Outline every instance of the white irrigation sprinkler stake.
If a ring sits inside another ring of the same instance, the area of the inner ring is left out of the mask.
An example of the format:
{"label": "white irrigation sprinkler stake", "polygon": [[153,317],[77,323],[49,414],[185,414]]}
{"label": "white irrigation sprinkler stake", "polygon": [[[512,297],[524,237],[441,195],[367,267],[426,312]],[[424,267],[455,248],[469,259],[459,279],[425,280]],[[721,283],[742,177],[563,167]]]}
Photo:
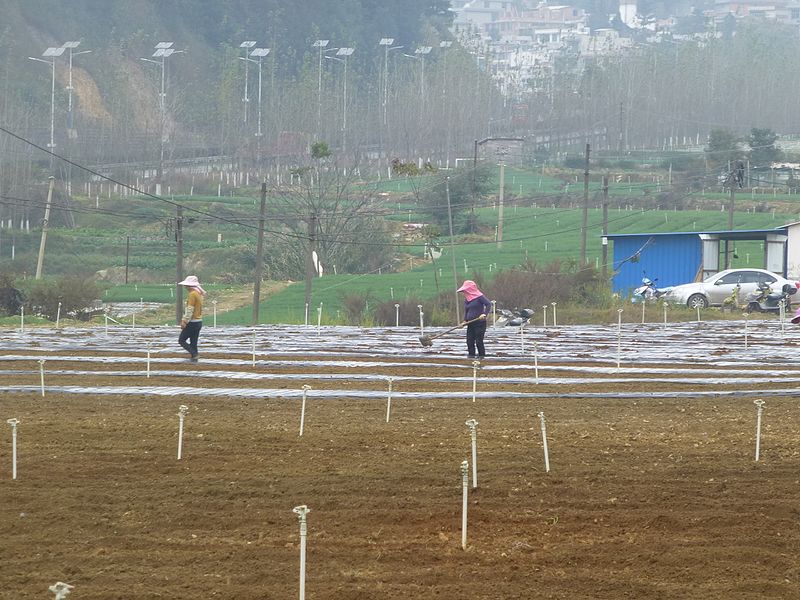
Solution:
{"label": "white irrigation sprinkler stake", "polygon": [[700,307],[699,305],[700,304],[696,305],[696,315],[697,315],[696,319],[698,323],[701,322],[700,311]]}
{"label": "white irrigation sprinkler stake", "polygon": [[472,361],[473,369],[473,376],[472,397],[472,401],[475,402],[476,400],[476,392],[477,376],[477,372],[481,365],[480,361],[476,360]]}
{"label": "white irrigation sprinkler stake", "polygon": [[534,353],[534,363],[535,379],[535,383],[538,384],[539,382],[539,377],[538,354],[538,345],[535,339],[533,343]]}
{"label": "white irrigation sprinkler stake", "polygon": [[68,596],[70,592],[75,586],[59,581],[47,589],[55,594],[54,600],[64,600]]}
{"label": "white irrigation sprinkler stake", "polygon": [[216,328],[217,326],[217,305],[218,301],[216,300],[212,300],[213,312],[213,327]]}
{"label": "white irrigation sprinkler stake", "polygon": [[621,316],[624,309],[618,309],[618,319],[617,352],[617,356],[616,367],[617,371],[619,371],[621,359]]}
{"label": "white irrigation sprinkler stake", "polygon": [[542,307],[543,311],[543,327],[547,328],[547,305],[543,305]]}
{"label": "white irrigation sprinkler stake", "polygon": [[253,333],[252,342],[252,366],[254,366],[255,368],[256,362],[256,332],[254,329]]}
{"label": "white irrigation sprinkler stake", "polygon": [[109,329],[108,324],[109,319],[107,314],[104,314],[105,326],[105,334],[107,337],[109,333]]}
{"label": "white irrigation sprinkler stake", "polygon": [[136,328],[135,313],[135,312],[131,314],[132,318],[132,328],[134,329]]}
{"label": "white irrigation sprinkler stake", "polygon": [[305,326],[308,327],[309,323],[309,304],[305,302],[305,318],[304,323],[305,321]]}
{"label": "white irrigation sprinkler stake", "polygon": [[557,303],[555,302],[551,302],[551,304],[553,312],[553,327],[557,327],[557,322],[556,307]]}
{"label": "white irrigation sprinkler stake", "polygon": [[188,411],[188,406],[184,405],[180,405],[178,414],[179,418],[178,444],[177,451],[177,460],[182,460],[183,438],[184,424],[185,416]]}
{"label": "white irrigation sprinkler stake", "polygon": [[307,515],[311,510],[305,505],[301,505],[293,508],[293,512],[298,515],[300,527],[300,559],[299,582],[299,600],[305,600],[306,559],[307,531]]}
{"label": "white irrigation sprinkler stake", "polygon": [[524,322],[520,327],[520,335],[521,351],[524,355],[525,349],[524,326]]}
{"label": "white irrigation sprinkler stake", "polygon": [[7,424],[11,425],[12,431],[12,480],[17,480],[17,426],[20,421],[16,418],[12,418],[7,420]]}
{"label": "white irrigation sprinkler stake", "polygon": [[319,337],[321,330],[321,320],[323,308],[323,304],[322,301],[317,309],[318,322],[317,323],[317,334]]}
{"label": "white irrigation sprinkler stake", "polygon": [[783,338],[785,334],[785,300],[782,299],[779,304],[779,317],[781,329],[781,337]]}
{"label": "white irrigation sprinkler stake", "polygon": [[150,379],[151,361],[151,341],[147,341],[147,348],[146,371],[146,377]]}
{"label": "white irrigation sprinkler stake", "polygon": [[749,348],[748,347],[748,329],[749,317],[749,313],[744,313],[745,321],[744,336],[745,334],[745,349]]}
{"label": "white irrigation sprinkler stake", "polygon": [[663,305],[663,323],[664,329],[667,329],[667,316],[668,304],[665,302]]}
{"label": "white irrigation sprinkler stake", "polygon": [[21,310],[20,317],[20,324],[21,322],[20,331],[22,333],[24,333],[24,306],[20,306],[20,312]]}
{"label": "white irrigation sprinkler stake", "polygon": [[497,322],[496,313],[496,300],[491,300],[492,309],[493,323],[493,327],[496,327],[496,320]]}
{"label": "white irrigation sprinkler stake", "polygon": [[38,362],[40,366],[40,376],[41,396],[44,397],[45,395],[44,372],[44,367],[45,361],[44,359],[40,359],[36,362]]}
{"label": "white irrigation sprinkler stake", "polygon": [[550,470],[549,457],[549,453],[546,430],[546,424],[545,417],[543,412],[539,412],[538,414],[540,421],[540,425],[542,437],[544,456],[545,465],[545,469],[548,474]]}
{"label": "white irrigation sprinkler stake", "polygon": [[395,302],[396,320],[396,327],[399,327],[399,312],[400,304],[396,303]]}
{"label": "white irrigation sprinkler stake", "polygon": [[462,549],[466,550],[467,544],[467,518],[468,506],[469,464],[466,460],[461,463],[462,483]]}
{"label": "white irrigation sprinkler stake", "polygon": [[420,329],[421,336],[424,335],[424,319],[423,306],[421,305],[417,305],[419,313],[419,317]]}
{"label": "white irrigation sprinkler stake", "polygon": [[56,327],[59,328],[60,326],[60,316],[62,303],[58,301],[57,310],[56,323]]}
{"label": "white irrigation sprinkler stake", "polygon": [[646,319],[646,300],[642,300],[642,315],[641,324],[644,324]]}
{"label": "white irrigation sprinkler stake", "polygon": [[391,406],[392,394],[392,390],[393,378],[388,376],[388,391],[387,402],[386,419],[386,423],[389,423],[390,417]]}
{"label": "white irrigation sprinkler stake", "polygon": [[465,422],[465,424],[470,430],[472,462],[472,488],[475,489],[478,487],[477,480],[477,428],[478,422],[474,419],[470,419]]}
{"label": "white irrigation sprinkler stake", "polygon": [[302,395],[301,414],[300,423],[299,436],[302,436],[304,431],[304,423],[306,406],[307,394],[310,389],[311,391],[311,386],[307,385],[302,385]]}
{"label": "white irrigation sprinkler stake", "polygon": [[765,403],[762,399],[758,399],[753,402],[757,408],[756,440],[755,453],[755,461],[758,462],[760,458],[761,429],[762,416]]}

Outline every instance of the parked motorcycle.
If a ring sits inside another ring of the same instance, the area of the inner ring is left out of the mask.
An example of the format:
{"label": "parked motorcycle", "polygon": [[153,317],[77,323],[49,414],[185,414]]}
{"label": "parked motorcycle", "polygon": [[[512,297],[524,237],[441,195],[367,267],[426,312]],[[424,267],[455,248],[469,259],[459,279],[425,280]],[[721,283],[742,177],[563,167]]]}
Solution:
{"label": "parked motorcycle", "polygon": [[791,307],[791,297],[797,293],[797,287],[785,283],[779,292],[773,291],[769,284],[764,282],[759,282],[755,291],[746,298],[745,312],[779,312],[782,302],[786,311]]}
{"label": "parked motorcycle", "polygon": [[652,280],[646,277],[642,278],[642,285],[634,289],[631,299],[632,303],[650,302],[655,301],[666,294],[670,288],[657,288],[656,284],[657,278]]}

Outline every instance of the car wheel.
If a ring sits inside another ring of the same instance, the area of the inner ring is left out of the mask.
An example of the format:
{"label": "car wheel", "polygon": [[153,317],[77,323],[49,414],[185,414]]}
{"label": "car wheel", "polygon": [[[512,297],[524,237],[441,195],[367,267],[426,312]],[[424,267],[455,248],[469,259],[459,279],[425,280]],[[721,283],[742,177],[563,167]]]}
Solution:
{"label": "car wheel", "polygon": [[705,296],[701,294],[693,294],[688,298],[687,303],[688,308],[696,308],[698,307],[703,308],[707,308],[709,304]]}

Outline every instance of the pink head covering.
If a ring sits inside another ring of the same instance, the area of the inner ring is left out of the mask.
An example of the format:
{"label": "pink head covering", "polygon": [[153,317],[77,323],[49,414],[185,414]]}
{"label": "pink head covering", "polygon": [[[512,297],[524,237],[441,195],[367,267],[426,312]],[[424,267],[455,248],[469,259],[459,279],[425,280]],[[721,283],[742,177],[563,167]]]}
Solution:
{"label": "pink head covering", "polygon": [[207,293],[200,285],[198,278],[194,274],[186,277],[183,281],[177,283],[180,285],[196,289],[200,293],[204,295]]}
{"label": "pink head covering", "polygon": [[484,294],[478,289],[478,288],[475,282],[471,280],[465,280],[462,285],[457,291],[464,293],[466,301],[470,301]]}

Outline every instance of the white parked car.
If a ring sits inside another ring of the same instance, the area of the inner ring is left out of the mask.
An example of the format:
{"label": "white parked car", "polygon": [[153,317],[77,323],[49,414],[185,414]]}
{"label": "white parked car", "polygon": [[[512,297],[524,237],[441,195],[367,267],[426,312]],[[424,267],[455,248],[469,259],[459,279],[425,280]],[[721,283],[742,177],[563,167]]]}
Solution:
{"label": "white parked car", "polygon": [[738,296],[740,302],[756,291],[758,284],[763,282],[769,285],[774,292],[780,292],[785,283],[796,287],[796,282],[788,280],[781,276],[763,269],[730,269],[722,271],[709,277],[703,282],[685,284],[672,287],[663,298],[667,303],[683,304],[691,308],[699,307],[720,306],[726,298],[730,297],[735,287],[739,284],[740,288]]}

